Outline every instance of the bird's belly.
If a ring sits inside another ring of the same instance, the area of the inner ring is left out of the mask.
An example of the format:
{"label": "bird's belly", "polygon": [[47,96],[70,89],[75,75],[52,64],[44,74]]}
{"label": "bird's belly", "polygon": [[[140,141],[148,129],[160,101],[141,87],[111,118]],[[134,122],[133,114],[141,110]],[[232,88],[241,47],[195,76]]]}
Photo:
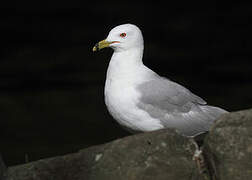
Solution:
{"label": "bird's belly", "polygon": [[142,110],[137,107],[137,104],[139,101],[140,94],[132,87],[115,86],[107,85],[106,83],[105,90],[105,103],[108,109],[108,110],[115,120],[121,125],[132,130],[137,131],[151,131],[163,128],[163,126],[158,119],[155,119],[149,116],[149,114]]}

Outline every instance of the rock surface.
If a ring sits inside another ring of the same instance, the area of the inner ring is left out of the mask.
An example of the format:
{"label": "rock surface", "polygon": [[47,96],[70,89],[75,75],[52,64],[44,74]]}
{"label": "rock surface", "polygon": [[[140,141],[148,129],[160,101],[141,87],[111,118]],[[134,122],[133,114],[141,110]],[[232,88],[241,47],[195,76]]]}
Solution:
{"label": "rock surface", "polygon": [[162,130],[154,132],[146,133],[131,136],[113,141],[109,143],[85,149],[73,154],[41,160],[34,162],[9,168],[7,178],[9,180],[47,180],[51,179],[56,180],[140,180],[151,180],[155,179],[162,180],[173,180],[177,179],[182,180],[199,179],[197,168],[192,158],[195,148],[191,141],[186,138],[182,137],[172,130]]}
{"label": "rock surface", "polygon": [[196,164],[192,159],[195,147],[190,139],[180,136],[173,130],[169,129],[146,133],[139,134],[116,140],[106,144],[91,147],[72,154],[42,160],[8,168],[6,179],[11,180],[83,180],[151,180],[155,179],[160,180],[207,180],[245,180],[252,179],[252,109],[223,115],[214,125],[205,139],[203,153],[205,157],[205,165],[210,176],[206,176],[199,173]]}
{"label": "rock surface", "polygon": [[213,179],[224,180],[245,180],[252,179],[252,109],[246,110],[227,114],[222,116],[215,124],[212,128],[209,134],[205,140],[205,154],[213,176]]}

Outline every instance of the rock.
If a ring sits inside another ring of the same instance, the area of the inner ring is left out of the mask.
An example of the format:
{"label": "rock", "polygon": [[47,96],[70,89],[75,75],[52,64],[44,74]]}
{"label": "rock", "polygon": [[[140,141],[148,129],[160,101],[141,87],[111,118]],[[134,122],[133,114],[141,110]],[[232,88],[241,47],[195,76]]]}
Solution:
{"label": "rock", "polygon": [[206,171],[211,176],[201,175],[198,170],[196,164],[192,159],[195,149],[194,145],[189,139],[179,135],[173,130],[167,129],[147,133],[143,133],[116,140],[106,144],[91,147],[72,154],[50,158],[8,168],[5,180],[47,180],[51,179],[56,180],[129,180],[150,180],[154,179],[161,180],[173,180],[177,179],[182,180],[211,180],[245,180],[252,179],[252,109],[243,111],[226,114],[220,117],[213,126],[205,139],[204,146],[204,155]]}
{"label": "rock", "polygon": [[224,180],[245,180],[252,179],[252,109],[246,110],[227,114],[223,115],[215,124],[208,135],[205,140],[205,154],[213,179]]}
{"label": "rock", "polygon": [[152,132],[139,134],[116,140],[106,144],[88,148],[72,154],[37,161],[9,168],[7,174],[7,180],[46,180],[50,179],[57,180],[128,180],[151,180],[155,179],[162,180],[173,180],[177,179],[182,180],[192,180],[200,179],[196,165],[192,158],[195,148],[190,140],[177,134],[175,131],[169,129]]}

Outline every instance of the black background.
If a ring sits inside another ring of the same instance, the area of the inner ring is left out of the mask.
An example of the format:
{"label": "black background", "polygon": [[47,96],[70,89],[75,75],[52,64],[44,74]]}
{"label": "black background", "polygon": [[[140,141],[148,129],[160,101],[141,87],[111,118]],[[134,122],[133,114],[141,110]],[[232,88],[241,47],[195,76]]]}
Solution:
{"label": "black background", "polygon": [[48,157],[70,153],[89,146],[104,143],[128,135],[112,118],[107,111],[103,99],[103,91],[106,69],[113,50],[107,49],[96,53],[92,53],[92,48],[95,43],[105,38],[110,29],[119,24],[132,23],[140,27],[144,35],[145,45],[144,63],[149,67],[160,74],[185,86],[198,95],[202,97],[210,104],[219,106],[229,111],[235,111],[252,107],[252,78],[251,45],[250,35],[252,31],[250,24],[252,6],[247,3],[234,3],[218,4],[213,1],[206,1],[194,4],[190,1],[163,2],[161,1],[149,2],[109,1],[105,2],[94,1],[35,0],[29,1],[6,2],[1,5],[0,28],[1,53],[0,62],[0,150],[7,165],[13,165]]}

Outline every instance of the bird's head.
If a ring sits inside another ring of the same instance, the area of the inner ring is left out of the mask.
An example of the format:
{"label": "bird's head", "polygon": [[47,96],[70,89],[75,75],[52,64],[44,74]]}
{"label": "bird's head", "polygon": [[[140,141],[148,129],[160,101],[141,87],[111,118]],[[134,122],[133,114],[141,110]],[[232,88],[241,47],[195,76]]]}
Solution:
{"label": "bird's head", "polygon": [[136,26],[132,24],[125,24],[117,26],[110,31],[106,39],[99,42],[93,47],[93,51],[96,51],[107,47],[111,47],[112,48],[116,51],[122,51],[127,50],[131,48],[143,48],[143,39],[142,34],[139,28]]}

